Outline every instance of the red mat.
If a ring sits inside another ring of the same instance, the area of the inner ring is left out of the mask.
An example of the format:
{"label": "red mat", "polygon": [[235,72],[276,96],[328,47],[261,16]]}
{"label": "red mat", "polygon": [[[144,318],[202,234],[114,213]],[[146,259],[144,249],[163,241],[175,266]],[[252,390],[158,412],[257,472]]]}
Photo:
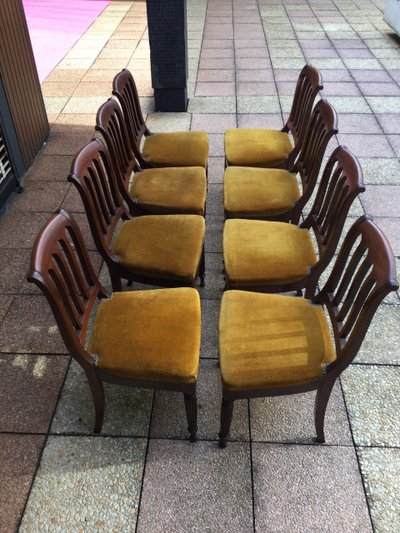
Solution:
{"label": "red mat", "polygon": [[62,59],[85,32],[88,28],[109,4],[111,0],[23,0],[23,2],[40,80],[42,82]]}

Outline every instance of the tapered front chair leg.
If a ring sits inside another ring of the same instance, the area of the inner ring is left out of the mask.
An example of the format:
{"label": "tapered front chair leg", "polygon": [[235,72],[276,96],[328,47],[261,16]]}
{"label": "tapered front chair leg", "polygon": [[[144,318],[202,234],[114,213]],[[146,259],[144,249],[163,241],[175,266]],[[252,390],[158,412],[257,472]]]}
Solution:
{"label": "tapered front chair leg", "polygon": [[187,419],[188,425],[188,429],[190,436],[190,442],[195,442],[197,439],[197,432],[198,428],[197,423],[197,400],[196,393],[190,394],[184,394],[184,400]]}
{"label": "tapered front chair leg", "polygon": [[219,448],[225,448],[227,444],[228,437],[232,419],[234,403],[235,402],[222,399],[221,410],[220,430],[219,435]]}
{"label": "tapered front chair leg", "polygon": [[103,424],[104,416],[105,401],[104,390],[103,385],[96,375],[95,370],[87,372],[86,373],[92,394],[95,411],[95,420],[94,433],[100,433]]}
{"label": "tapered front chair leg", "polygon": [[122,282],[120,276],[115,272],[111,270],[110,271],[110,275],[113,292],[121,292],[122,290]]}
{"label": "tapered front chair leg", "polygon": [[324,425],[325,415],[327,406],[331,393],[334,384],[334,380],[325,380],[317,391],[315,402],[315,425],[317,437],[316,436],[316,441],[320,443],[325,443]]}

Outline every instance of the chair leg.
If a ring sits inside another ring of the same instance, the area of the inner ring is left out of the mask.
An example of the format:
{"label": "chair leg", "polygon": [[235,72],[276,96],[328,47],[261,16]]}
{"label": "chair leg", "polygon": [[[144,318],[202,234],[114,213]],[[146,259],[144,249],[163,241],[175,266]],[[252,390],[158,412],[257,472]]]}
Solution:
{"label": "chair leg", "polygon": [[314,411],[316,434],[317,434],[316,441],[319,443],[325,443],[324,425],[325,415],[327,406],[331,393],[335,380],[325,380],[317,391],[315,402],[315,413]]}
{"label": "chair leg", "polygon": [[205,286],[205,255],[204,244],[200,260],[199,271],[200,282],[200,286],[203,287]]}
{"label": "chair leg", "polygon": [[197,432],[198,428],[197,423],[197,402],[196,391],[192,394],[184,394],[184,400],[187,419],[188,425],[188,430],[190,434],[190,442],[195,442],[197,439]]}
{"label": "chair leg", "polygon": [[219,435],[219,448],[225,448],[227,444],[227,441],[231,424],[233,412],[234,402],[222,399],[221,410],[220,430]]}
{"label": "chair leg", "polygon": [[110,275],[112,286],[113,292],[121,292],[122,290],[122,282],[120,276],[115,272],[111,270],[110,271]]}
{"label": "chair leg", "polygon": [[95,412],[95,420],[94,433],[100,433],[103,424],[104,416],[105,399],[104,392],[103,383],[99,380],[94,371],[86,371],[86,373],[91,391],[94,404]]}

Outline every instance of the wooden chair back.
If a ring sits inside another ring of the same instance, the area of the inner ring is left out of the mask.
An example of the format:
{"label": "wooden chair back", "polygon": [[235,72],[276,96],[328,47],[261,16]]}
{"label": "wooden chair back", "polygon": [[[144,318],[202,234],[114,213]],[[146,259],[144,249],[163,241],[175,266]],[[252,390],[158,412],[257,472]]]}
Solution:
{"label": "wooden chair back", "polygon": [[84,345],[90,314],[97,299],[109,297],[109,293],[100,283],[92,265],[83,237],[75,220],[65,210],[61,210],[52,216],[37,236],[32,251],[30,271],[27,278],[29,282],[36,284],[46,297],[54,314],[61,334],[66,346],[72,355],[82,364],[88,363],[93,365],[93,358],[84,350]]}
{"label": "wooden chair back", "polygon": [[355,222],[347,234],[331,273],[326,283],[314,301],[325,305],[331,320],[336,346],[337,359],[328,367],[328,371],[338,374],[350,364],[356,355],[378,306],[389,293],[398,289],[394,256],[390,245],[384,234],[368,215],[364,215]]}
{"label": "wooden chair back", "polygon": [[298,78],[291,109],[288,119],[282,131],[291,133],[294,141],[294,149],[290,155],[291,162],[293,162],[299,153],[307,128],[316,96],[323,89],[322,78],[320,72],[312,66],[307,64],[303,68]]}
{"label": "wooden chair back", "polygon": [[337,123],[337,114],[333,107],[325,100],[320,100],[316,105],[312,113],[303,144],[297,158],[293,171],[297,171],[300,176],[302,184],[302,192],[301,196],[294,207],[291,219],[293,223],[298,223],[303,209],[313,193],[319,174],[324,154],[327,146],[331,138],[338,132]]}
{"label": "wooden chair back", "polygon": [[115,176],[120,193],[128,205],[130,212],[134,211],[135,207],[128,192],[130,179],[133,173],[139,170],[132,147],[130,142],[129,135],[121,108],[116,101],[111,98],[101,105],[97,113],[96,122],[96,129],[103,137],[114,166]]}
{"label": "wooden chair back", "polygon": [[335,252],[349,211],[354,201],[359,194],[365,191],[362,170],[356,158],[346,147],[340,146],[334,150],[325,166],[315,200],[307,217],[300,227],[313,230],[318,245],[319,261],[311,270],[306,293],[306,297],[312,297],[315,293],[319,277],[328,265]]}
{"label": "wooden chair back", "polygon": [[151,135],[145,123],[135,82],[131,73],[128,69],[124,69],[116,75],[113,81],[113,88],[112,93],[117,99],[121,106],[131,141],[131,145],[138,162],[140,166],[146,167],[147,165],[141,154],[141,141],[143,136]]}
{"label": "wooden chair back", "polygon": [[74,158],[68,180],[75,185],[82,199],[90,226],[95,245],[105,261],[109,264],[115,262],[115,258],[111,255],[110,246],[113,235],[118,224],[121,220],[130,218],[116,182],[112,161],[106,147],[100,139],[94,139],[82,148]]}

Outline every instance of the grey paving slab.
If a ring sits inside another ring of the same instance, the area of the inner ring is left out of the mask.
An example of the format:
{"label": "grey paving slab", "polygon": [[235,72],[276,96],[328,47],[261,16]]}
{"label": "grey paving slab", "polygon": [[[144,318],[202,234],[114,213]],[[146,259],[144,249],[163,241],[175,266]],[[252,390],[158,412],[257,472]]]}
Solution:
{"label": "grey paving slab", "polygon": [[252,448],[253,452],[254,484],[255,526],[257,532],[282,532],[301,533],[305,531],[332,532],[344,531],[358,533],[372,532],[370,518],[354,449],[350,447],[294,445],[290,446],[254,443]]}
{"label": "grey paving slab", "polygon": [[208,161],[208,184],[217,183],[223,184],[223,181],[225,157],[210,157]]}
{"label": "grey paving slab", "polygon": [[236,104],[235,97],[230,96],[224,97],[215,96],[211,97],[205,97],[197,96],[190,99],[188,107],[188,111],[191,113],[234,113],[236,110]]}
{"label": "grey paving slab", "polygon": [[201,358],[211,358],[218,359],[218,326],[220,307],[220,300],[201,300],[202,316],[202,324],[201,347]]}
{"label": "grey paving slab", "polygon": [[[202,360],[200,365],[197,389],[198,407],[198,439],[217,440],[220,422],[220,411],[222,391],[220,372],[217,360]],[[163,391],[156,391],[150,434],[150,438],[188,438],[187,427],[183,398],[182,394]],[[236,402],[230,435],[230,440],[249,441],[248,401],[244,400]]]}
{"label": "grey paving slab", "polygon": [[135,531],[146,445],[146,439],[75,437],[49,437],[43,453],[41,461],[19,531],[23,533],[63,531]]}
{"label": "grey paving slab", "polygon": [[237,96],[237,109],[238,113],[280,113],[279,99],[275,96]]}
{"label": "grey paving slab", "polygon": [[[121,436],[136,436],[143,437],[147,436],[149,426],[153,396],[152,391],[121,386],[105,383],[105,416],[102,431],[102,435]],[[85,374],[78,363],[72,360],[53,420],[50,431],[52,433],[89,435],[93,432],[94,422],[94,406],[89,386]]]}
{"label": "grey paving slab", "polygon": [[221,298],[225,287],[225,280],[223,272],[223,255],[220,253],[212,253],[208,252],[206,255],[206,274],[205,287],[198,287],[201,299],[217,300]]}
{"label": "grey paving slab", "polygon": [[45,437],[40,435],[24,435],[0,434],[0,522],[2,531],[7,532],[17,531],[18,526],[35,473],[38,461],[40,460],[40,455],[45,442]]}
{"label": "grey paving slab", "polygon": [[[305,393],[306,394],[250,400],[251,424],[251,433],[253,441],[289,443],[303,443],[310,444],[315,442],[314,409],[315,392]],[[327,444],[340,445],[352,445],[352,439],[340,385],[337,383],[334,388],[328,405],[325,423],[325,435]]]}
{"label": "grey paving slab", "polygon": [[224,218],[221,216],[209,215],[206,219],[206,229],[205,248],[206,252],[222,252],[222,240],[223,224]]}
{"label": "grey paving slab", "polygon": [[149,115],[147,122],[146,122],[149,129],[153,132],[183,131],[190,129],[191,117],[190,113],[161,113],[160,112]]}
{"label": "grey paving slab", "polygon": [[221,451],[215,442],[198,442],[193,444],[183,441],[150,440],[138,524],[138,533],[163,533],[168,530],[176,533],[229,531],[233,533],[253,533],[252,503],[249,444],[231,442],[225,450]]}
{"label": "grey paving slab", "polygon": [[398,217],[399,213],[398,208],[400,200],[400,186],[392,185],[370,185],[362,196],[361,201],[367,212],[374,216],[383,217]]}
{"label": "grey paving slab", "polygon": [[392,367],[361,365],[352,365],[340,376],[344,392],[345,400],[348,410],[353,434],[356,445],[375,446],[400,446],[400,401],[398,392],[400,385],[400,367]]}
{"label": "grey paving slab", "polygon": [[207,205],[206,209],[207,211],[207,215],[211,215],[224,216],[223,184],[208,184],[207,199]]}
{"label": "grey paving slab", "polygon": [[395,158],[359,158],[359,161],[363,170],[365,185],[384,184],[400,185],[400,162]]}
{"label": "grey paving slab", "polygon": [[357,452],[359,457],[360,465],[363,477],[372,518],[375,530],[378,533],[400,531],[400,501],[398,496],[400,492],[400,450],[396,449],[366,448],[358,448]]}

